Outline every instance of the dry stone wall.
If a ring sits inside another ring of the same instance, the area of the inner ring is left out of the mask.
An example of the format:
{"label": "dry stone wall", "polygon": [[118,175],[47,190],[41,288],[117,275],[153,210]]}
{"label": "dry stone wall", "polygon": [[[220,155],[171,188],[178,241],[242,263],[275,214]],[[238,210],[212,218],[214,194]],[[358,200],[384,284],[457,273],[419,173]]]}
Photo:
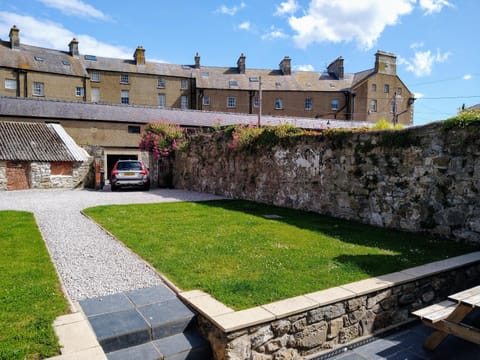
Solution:
{"label": "dry stone wall", "polygon": [[426,126],[398,131],[358,132],[334,132],[330,134],[289,138],[272,147],[258,146],[242,150],[233,150],[225,133],[217,132],[193,136],[189,150],[176,154],[174,165],[174,187],[219,194],[239,199],[245,199],[287,207],[302,209],[379,226],[426,233],[456,240],[480,244],[480,126],[476,124],[463,128],[446,129],[442,123],[434,123]]}

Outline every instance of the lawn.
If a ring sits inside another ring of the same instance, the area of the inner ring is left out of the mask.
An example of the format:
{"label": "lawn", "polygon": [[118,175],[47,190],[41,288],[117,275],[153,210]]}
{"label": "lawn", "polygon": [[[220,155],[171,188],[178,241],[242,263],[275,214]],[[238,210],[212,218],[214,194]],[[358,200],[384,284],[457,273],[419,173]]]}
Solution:
{"label": "lawn", "polygon": [[60,315],[67,313],[68,305],[61,290],[58,278],[45,245],[32,214],[24,212],[0,211],[0,359],[40,359],[60,354],[60,348],[52,326],[54,319]]}
{"label": "lawn", "polygon": [[[172,203],[133,205],[104,206],[87,209],[85,213],[93,218],[182,289],[201,289],[227,305],[238,310],[351,282],[462,254],[475,249],[468,246],[412,234],[382,229],[301,211],[275,207],[246,201],[224,200],[195,203]],[[267,219],[263,215],[275,215],[281,218]]]}

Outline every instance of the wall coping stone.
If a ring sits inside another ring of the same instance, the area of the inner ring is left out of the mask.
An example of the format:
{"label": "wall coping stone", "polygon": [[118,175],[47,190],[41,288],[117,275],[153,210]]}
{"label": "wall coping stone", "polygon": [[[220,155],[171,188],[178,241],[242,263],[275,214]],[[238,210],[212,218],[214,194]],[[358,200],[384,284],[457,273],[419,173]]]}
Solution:
{"label": "wall coping stone", "polygon": [[235,311],[204,292],[199,290],[180,292],[180,297],[226,333],[229,333],[311,310],[311,309],[331,304],[384,289],[457,268],[480,261],[480,251],[442,260],[393,273],[371,278],[308,294],[278,301],[268,304],[244,310]]}

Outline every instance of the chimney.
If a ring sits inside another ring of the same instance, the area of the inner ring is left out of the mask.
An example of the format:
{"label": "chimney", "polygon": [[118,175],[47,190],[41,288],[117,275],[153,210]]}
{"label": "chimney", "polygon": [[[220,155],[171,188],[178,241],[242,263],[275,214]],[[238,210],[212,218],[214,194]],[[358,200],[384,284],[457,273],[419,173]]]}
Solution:
{"label": "chimney", "polygon": [[291,75],[291,60],[289,56],[285,56],[279,65],[280,71],[281,71],[283,75]]}
{"label": "chimney", "polygon": [[200,56],[198,52],[197,52],[194,59],[195,61],[195,63],[194,68],[196,69],[200,69]]}
{"label": "chimney", "polygon": [[134,58],[136,65],[145,65],[145,49],[141,46],[137,46],[137,47],[134,53]]}
{"label": "chimney", "polygon": [[10,41],[11,49],[18,49],[20,46],[19,29],[15,26],[17,25],[12,25],[14,26],[10,29],[9,38],[10,36]]}
{"label": "chimney", "polygon": [[237,62],[237,64],[238,70],[240,74],[245,74],[246,66],[246,56],[242,53],[239,58]]}
{"label": "chimney", "polygon": [[374,55],[376,56],[375,67],[375,71],[378,73],[392,75],[396,75],[396,56],[392,53],[381,51],[380,50]]}
{"label": "chimney", "polygon": [[69,44],[69,47],[70,55],[74,57],[79,57],[79,49],[78,45],[79,43],[77,39],[75,38],[73,38]]}
{"label": "chimney", "polygon": [[343,80],[344,76],[344,60],[342,57],[338,57],[337,59],[333,61],[329,66],[328,64],[327,70],[329,74],[334,76],[339,80]]}

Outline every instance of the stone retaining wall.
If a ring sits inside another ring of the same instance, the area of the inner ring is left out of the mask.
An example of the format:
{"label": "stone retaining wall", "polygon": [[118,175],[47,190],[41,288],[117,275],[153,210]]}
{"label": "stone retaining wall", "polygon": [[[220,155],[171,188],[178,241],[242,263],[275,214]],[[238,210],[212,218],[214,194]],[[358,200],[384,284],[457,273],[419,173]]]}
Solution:
{"label": "stone retaining wall", "polygon": [[480,244],[480,123],[463,128],[446,129],[441,122],[425,126],[398,131],[370,132],[336,132],[322,136],[307,136],[291,138],[271,148],[259,146],[243,150],[232,150],[225,134],[220,132],[193,137],[188,151],[176,154],[174,165],[174,187],[217,194],[239,199],[245,199],[287,207],[302,209],[379,226],[417,232],[426,232],[432,235]]}
{"label": "stone retaining wall", "polygon": [[[362,338],[414,320],[410,312],[443,300],[453,293],[478,285],[480,276],[480,252],[471,254],[410,269],[400,272],[358,282],[251,309],[236,312],[224,310],[225,314],[219,314],[223,305],[215,306],[214,300],[194,292],[186,293],[183,297],[202,314],[199,319],[199,326],[202,333],[210,342],[216,360],[263,360],[302,359],[312,354],[319,355],[328,350],[337,349]],[[267,317],[263,313],[270,313],[270,321],[260,320]],[[430,271],[431,275],[417,276],[413,274],[424,274]],[[468,261],[457,268],[454,264],[462,264],[464,259]],[[451,268],[438,272],[439,268]]]}

